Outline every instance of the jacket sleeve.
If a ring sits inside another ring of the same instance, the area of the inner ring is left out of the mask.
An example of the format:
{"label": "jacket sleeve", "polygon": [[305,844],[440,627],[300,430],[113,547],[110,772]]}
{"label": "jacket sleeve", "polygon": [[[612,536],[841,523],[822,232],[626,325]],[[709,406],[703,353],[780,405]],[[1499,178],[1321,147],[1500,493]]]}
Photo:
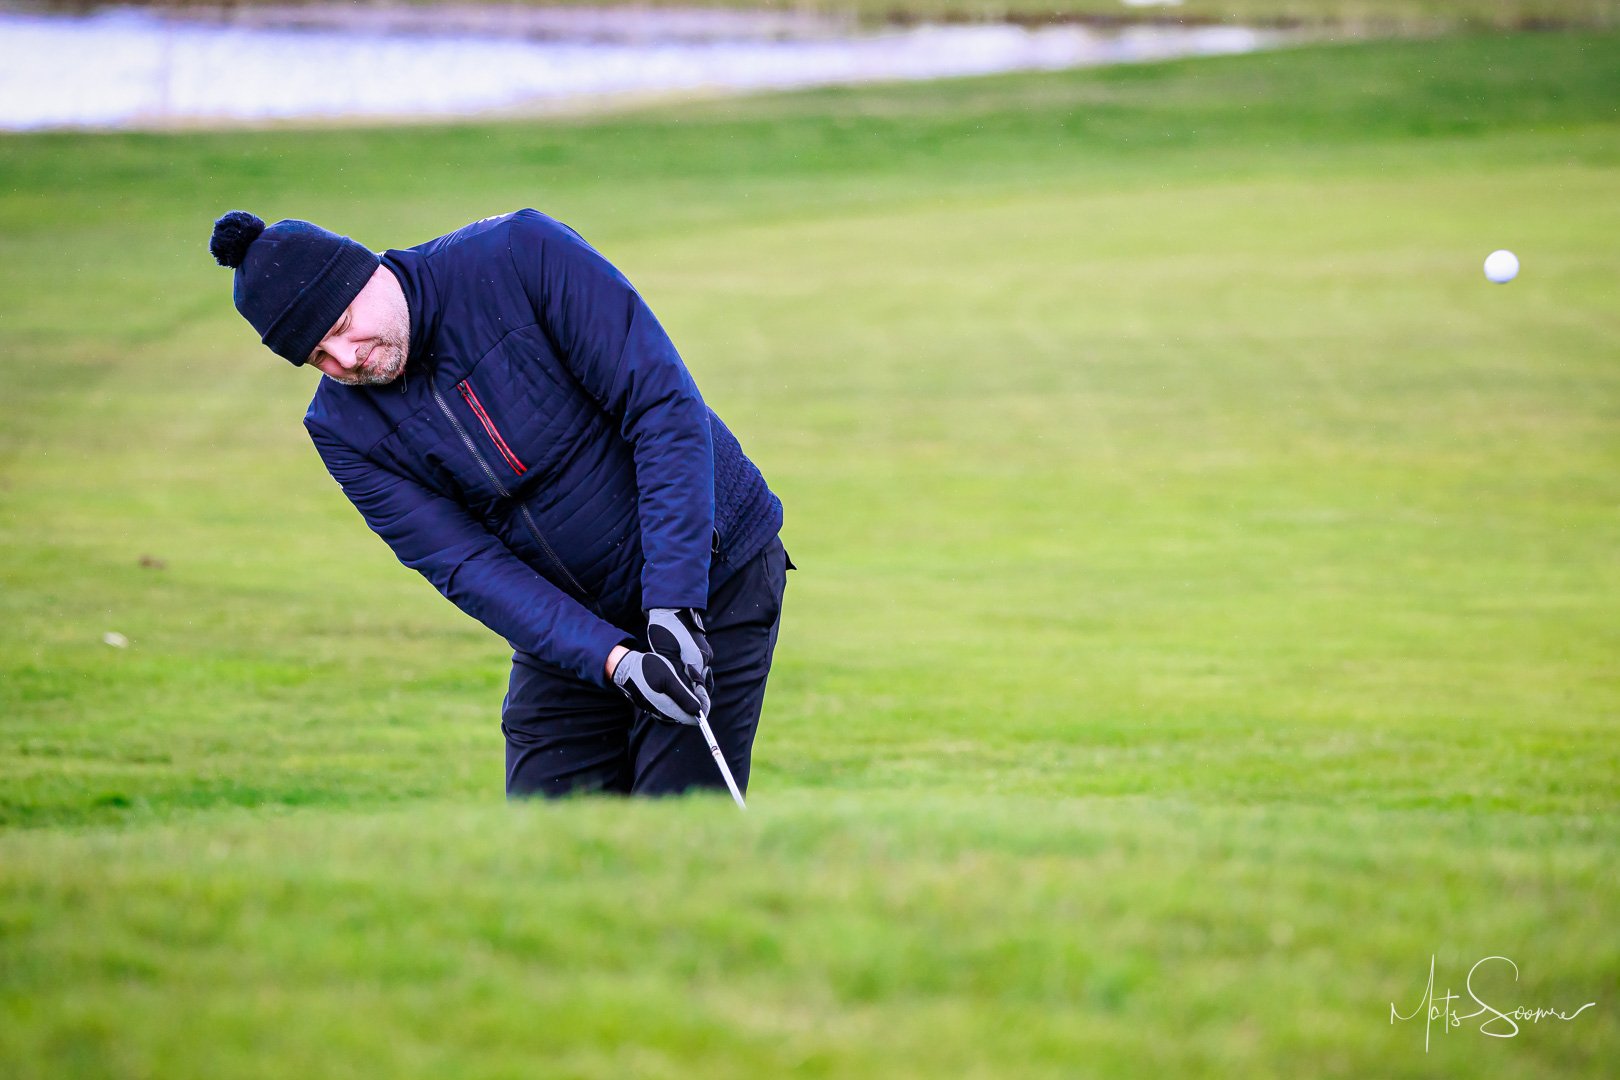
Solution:
{"label": "jacket sleeve", "polygon": [[714,518],[713,444],[707,407],[673,343],[644,301],[621,273],[571,229],[535,210],[516,213],[509,237],[510,251],[537,319],[573,376],[617,424],[622,435],[631,445],[636,470],[644,565],[642,575],[643,607],[706,608]]}
{"label": "jacket sleeve", "polygon": [[456,606],[508,640],[514,649],[526,651],[572,672],[590,684],[606,687],[605,662],[615,644],[635,645],[637,639],[600,619],[533,570],[458,504],[380,466],[312,426],[309,432],[329,471],[372,530],[384,540],[403,564],[419,572]]}

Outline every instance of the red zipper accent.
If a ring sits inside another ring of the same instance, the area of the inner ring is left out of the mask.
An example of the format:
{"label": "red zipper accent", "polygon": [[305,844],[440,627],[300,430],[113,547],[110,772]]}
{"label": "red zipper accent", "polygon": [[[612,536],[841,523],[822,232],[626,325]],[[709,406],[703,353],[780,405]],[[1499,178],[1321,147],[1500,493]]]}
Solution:
{"label": "red zipper accent", "polygon": [[457,383],[457,388],[469,405],[493,441],[504,460],[520,476],[526,472],[526,468],[509,447],[495,426],[467,381]]}

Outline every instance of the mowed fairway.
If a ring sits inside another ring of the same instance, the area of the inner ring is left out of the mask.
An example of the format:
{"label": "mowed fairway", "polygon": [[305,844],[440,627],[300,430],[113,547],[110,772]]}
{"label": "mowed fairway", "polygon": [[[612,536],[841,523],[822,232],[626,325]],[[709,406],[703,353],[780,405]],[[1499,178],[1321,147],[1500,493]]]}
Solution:
{"label": "mowed fairway", "polygon": [[[154,136],[28,136],[0,140],[0,1071],[5,1077],[1601,1076],[1620,1058],[1620,750],[1620,36],[1551,34],[1322,48],[1162,66],[769,96],[572,122]],[[269,356],[230,306],[230,279],[204,248],[213,217],[230,208],[316,220],[380,249],[422,242],[478,216],[533,205],[576,226],[642,288],[713,403],[783,497],[795,562],[745,817],[722,794],[655,803],[589,799],[507,806],[498,716],[509,651],[392,559],[325,475],[299,424],[314,378]],[[1570,1021],[1451,1027],[1389,1020],[1421,1006],[1432,955],[1436,995],[1463,994],[1469,967],[1491,955],[1472,988],[1497,1009],[1590,1007]],[[1487,285],[1479,262],[1499,246],[1524,260],[1512,286]]]}

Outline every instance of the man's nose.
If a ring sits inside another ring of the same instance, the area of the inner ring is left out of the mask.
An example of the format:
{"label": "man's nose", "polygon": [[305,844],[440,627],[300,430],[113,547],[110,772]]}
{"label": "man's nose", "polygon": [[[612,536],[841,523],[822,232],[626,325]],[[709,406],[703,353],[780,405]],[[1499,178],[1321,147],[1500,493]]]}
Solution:
{"label": "man's nose", "polygon": [[350,341],[337,341],[332,343],[329,350],[331,354],[344,370],[348,370],[357,366],[357,347]]}

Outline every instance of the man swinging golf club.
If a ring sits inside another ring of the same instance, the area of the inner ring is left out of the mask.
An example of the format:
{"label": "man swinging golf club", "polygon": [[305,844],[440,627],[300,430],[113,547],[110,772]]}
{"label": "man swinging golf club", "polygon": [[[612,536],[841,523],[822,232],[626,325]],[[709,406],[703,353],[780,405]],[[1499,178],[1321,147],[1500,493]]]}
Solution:
{"label": "man swinging golf club", "polygon": [[[502,715],[508,796],[592,790],[651,795],[729,784],[740,804],[777,635],[789,560],[780,540],[782,505],[721,420],[708,407],[667,334],[632,285],[573,229],[537,211],[527,209],[480,220],[434,240],[381,254],[303,220],[264,221],[236,210],[216,220],[209,250],[234,273],[234,305],[274,353],[323,373],[303,421],[327,468],[374,532],[453,603],[509,641],[515,651]],[[719,744],[713,758],[699,720]]]}

